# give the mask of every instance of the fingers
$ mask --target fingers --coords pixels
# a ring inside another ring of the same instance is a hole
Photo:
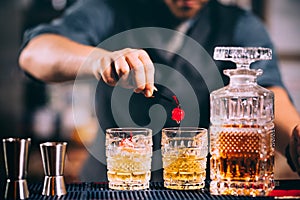
[[[119,79],[119,84],[123,87],[127,88],[131,88],[133,87],[133,83],[130,74],[130,68],[127,62],[125,57],[123,56],[121,56],[114,61],[114,66],[117,76]]]
[[[296,152],[296,165],[298,173],[300,174],[300,125],[298,125],[294,128],[293,132],[293,136],[292,136],[294,141]]]
[[[100,66],[97,66],[103,69],[101,70],[97,69],[96,71],[101,74],[102,79],[110,86],[114,86],[117,84],[123,87],[128,88],[133,88],[135,92],[139,93],[142,92],[144,93],[146,97],[151,97],[153,93],[154,87],[154,66],[151,60],[146,51],[138,49],[123,49],[123,50],[112,52],[106,55],[101,57]]]
[[[293,130],[291,141],[290,147],[293,147],[289,150],[291,150],[292,159],[293,160],[297,171],[300,176],[300,125],[297,125]],[[295,151],[295,153],[293,152],[292,151]]]
[[[154,77],[155,69],[153,64],[150,58],[146,52],[144,51],[142,51],[139,57],[145,67],[145,77],[146,81],[145,83],[145,87],[144,92],[145,90],[145,96],[148,97],[152,97],[153,93],[154,88],[155,90],[154,83]]]
[[[135,92],[139,93],[143,91],[145,89],[146,81],[145,68],[148,66],[144,66],[142,61],[139,58],[139,53],[135,52],[136,53],[131,53],[126,55],[126,60],[129,64],[130,68],[134,71],[132,71],[133,78],[135,85]]]
[[[105,83],[111,86],[115,86],[117,82],[118,78],[114,68],[112,67],[113,61],[111,57],[107,56],[102,56],[100,60],[100,61],[99,65],[95,66],[96,68],[95,70],[97,75],[100,74],[100,76],[98,79],[102,78]]]

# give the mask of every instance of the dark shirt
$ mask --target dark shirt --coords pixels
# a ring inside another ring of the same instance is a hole
[[[155,64],[155,83],[158,89],[169,96],[176,95],[187,115],[180,125],[185,126],[194,126],[209,127],[209,93],[228,84],[229,79],[223,73],[223,69],[236,67],[233,62],[214,62],[212,58],[214,46],[229,46],[268,47],[273,49],[273,58],[269,61],[259,61],[250,66],[255,69],[260,68],[265,72],[258,79],[258,83],[263,86],[283,86],[278,67],[276,53],[269,37],[262,23],[251,13],[236,7],[220,5],[216,0],[211,0],[192,20],[185,22],[188,27],[183,33],[177,32],[178,25],[164,4],[159,1],[142,1],[134,0],[130,1],[116,0],[84,0],[77,3],[68,9],[62,17],[54,20],[51,24],[43,24],[25,33],[23,47],[31,38],[44,33],[53,33],[65,36],[80,43],[96,46],[110,50],[118,50],[124,48],[141,48],[146,50]],[[81,177],[85,181],[97,181],[106,180],[105,155],[104,147],[105,143],[105,129],[113,127],[145,126],[152,129],[154,137],[153,172],[153,180],[161,180],[160,131],[162,127],[179,126],[171,118],[171,112],[176,105],[157,95],[153,98],[147,99],[141,94],[136,94],[129,90],[107,86],[101,79],[96,85],[97,90],[95,97],[97,115],[100,127],[98,136],[93,145],[88,148],[93,156],[86,164]],[[182,39],[176,40],[177,35]],[[176,44],[178,48],[172,49]]]

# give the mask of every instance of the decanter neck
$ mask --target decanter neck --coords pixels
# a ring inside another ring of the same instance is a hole
[[[230,79],[229,85],[233,86],[236,85],[252,85],[257,84],[257,80],[256,76],[252,76],[248,75],[247,76],[233,75],[235,76],[231,76]]]
[[[260,69],[256,70],[254,69],[250,69],[247,67],[240,67],[240,66],[236,69],[228,69],[224,70],[224,74],[230,77],[230,81],[229,85],[250,85],[257,84],[257,76],[261,75],[263,71]]]

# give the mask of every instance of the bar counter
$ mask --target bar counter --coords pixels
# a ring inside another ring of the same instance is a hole
[[[50,200],[54,199],[67,200],[87,200],[91,199],[94,200],[98,199],[105,200],[126,200],[130,199],[139,200],[195,200],[203,199],[207,200],[211,199],[214,200],[245,199],[243,200],[252,199],[300,199],[300,180],[281,180],[276,182],[276,187],[269,196],[265,197],[232,196],[226,195],[211,195],[206,188],[202,190],[185,191],[175,190],[170,190],[163,187],[163,183],[158,182],[154,182],[150,183],[150,188],[146,190],[130,191],[123,191],[113,190],[109,189],[107,183],[72,183],[66,185],[67,193],[66,195],[58,197],[59,196],[45,196],[41,195],[42,191],[43,183],[29,183],[28,187],[30,193],[29,200]]]

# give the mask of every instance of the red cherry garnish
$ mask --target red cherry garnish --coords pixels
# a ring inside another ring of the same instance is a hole
[[[182,120],[183,120],[185,115],[184,110],[181,109],[179,102],[176,96],[174,96],[176,95],[172,96],[175,101],[177,105],[177,107],[172,110],[172,120],[176,121],[178,125]]]
[[[184,111],[179,107],[177,107],[173,109],[172,112],[172,120],[176,121],[178,125],[184,118],[184,114],[185,115]]]
[[[128,147],[129,146],[133,146],[132,141],[132,139],[133,135],[131,131],[130,136],[129,138],[123,138],[120,143],[119,146],[127,146]]]

